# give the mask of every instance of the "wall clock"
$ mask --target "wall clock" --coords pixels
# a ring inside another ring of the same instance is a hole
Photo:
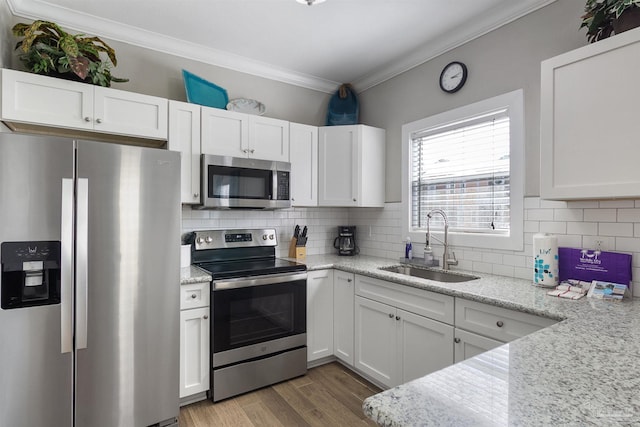
[[[441,72],[439,82],[442,90],[448,93],[455,93],[463,87],[467,79],[468,71],[465,64],[457,61],[455,61],[446,65]]]

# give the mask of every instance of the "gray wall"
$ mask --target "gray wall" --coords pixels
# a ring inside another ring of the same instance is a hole
[[[403,124],[520,88],[524,88],[525,102],[525,156],[526,160],[525,195],[539,195],[539,139],[540,61],[588,44],[584,30],[579,30],[584,7],[584,0],[559,0],[554,3],[459,47],[360,94],[361,118],[363,123],[387,129],[386,198],[388,202],[401,202],[401,128]],[[469,76],[465,86],[457,93],[449,95],[439,89],[438,79],[443,66],[454,60],[464,62],[469,70]]]
[[[105,40],[117,53],[118,65],[113,71],[114,76],[130,78],[130,83],[114,83],[111,87],[131,91],[165,97],[186,102],[186,98],[181,71],[185,69],[226,89],[230,98],[248,98],[258,100],[267,106],[265,116],[318,126],[324,121],[329,94],[324,93],[239,72],[142,48],[119,42]]]
[[[11,33],[11,29],[13,25],[11,12],[10,11],[6,0],[0,0],[0,68],[9,67],[11,63],[12,50],[15,43]]]

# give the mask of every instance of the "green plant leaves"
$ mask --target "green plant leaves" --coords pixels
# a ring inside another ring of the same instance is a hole
[[[69,75],[75,75],[80,80],[103,86],[110,86],[111,82],[125,82],[130,80],[113,77],[110,70],[111,64],[116,67],[117,63],[115,51],[106,43],[98,37],[89,37],[82,34],[72,35],[62,30],[57,24],[48,21],[36,20],[32,24],[18,23],[12,29],[13,36],[24,38],[16,44],[15,49],[20,52],[19,58],[30,71],[38,74],[55,75],[65,78]],[[105,53],[108,59],[103,61],[100,54]]]

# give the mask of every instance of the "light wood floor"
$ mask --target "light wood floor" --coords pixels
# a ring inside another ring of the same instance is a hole
[[[364,399],[382,390],[335,362],[308,370],[307,376],[301,377],[216,403],[206,400],[182,407],[180,411],[179,423],[180,427],[192,427],[227,426],[231,427],[274,426],[355,426],[376,425],[362,413],[362,403]]]

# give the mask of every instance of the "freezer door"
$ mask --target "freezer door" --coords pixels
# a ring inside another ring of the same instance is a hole
[[[9,309],[0,309],[0,407],[0,425],[21,427],[72,426],[72,352],[62,353],[61,336],[61,304]],[[73,144],[71,140],[0,133],[0,242],[47,241],[61,241],[61,206],[62,180],[72,178],[73,170]],[[5,285],[0,274],[0,289]]]
[[[148,426],[178,416],[179,408],[179,312],[180,184],[180,159],[177,153],[162,150],[83,141],[78,141],[77,298],[76,352],[77,362],[76,425],[80,427]],[[87,255],[81,253],[83,245],[87,247]],[[86,205],[86,219],[82,212]],[[83,257],[88,260],[83,267]],[[82,320],[86,312],[86,322]]]

